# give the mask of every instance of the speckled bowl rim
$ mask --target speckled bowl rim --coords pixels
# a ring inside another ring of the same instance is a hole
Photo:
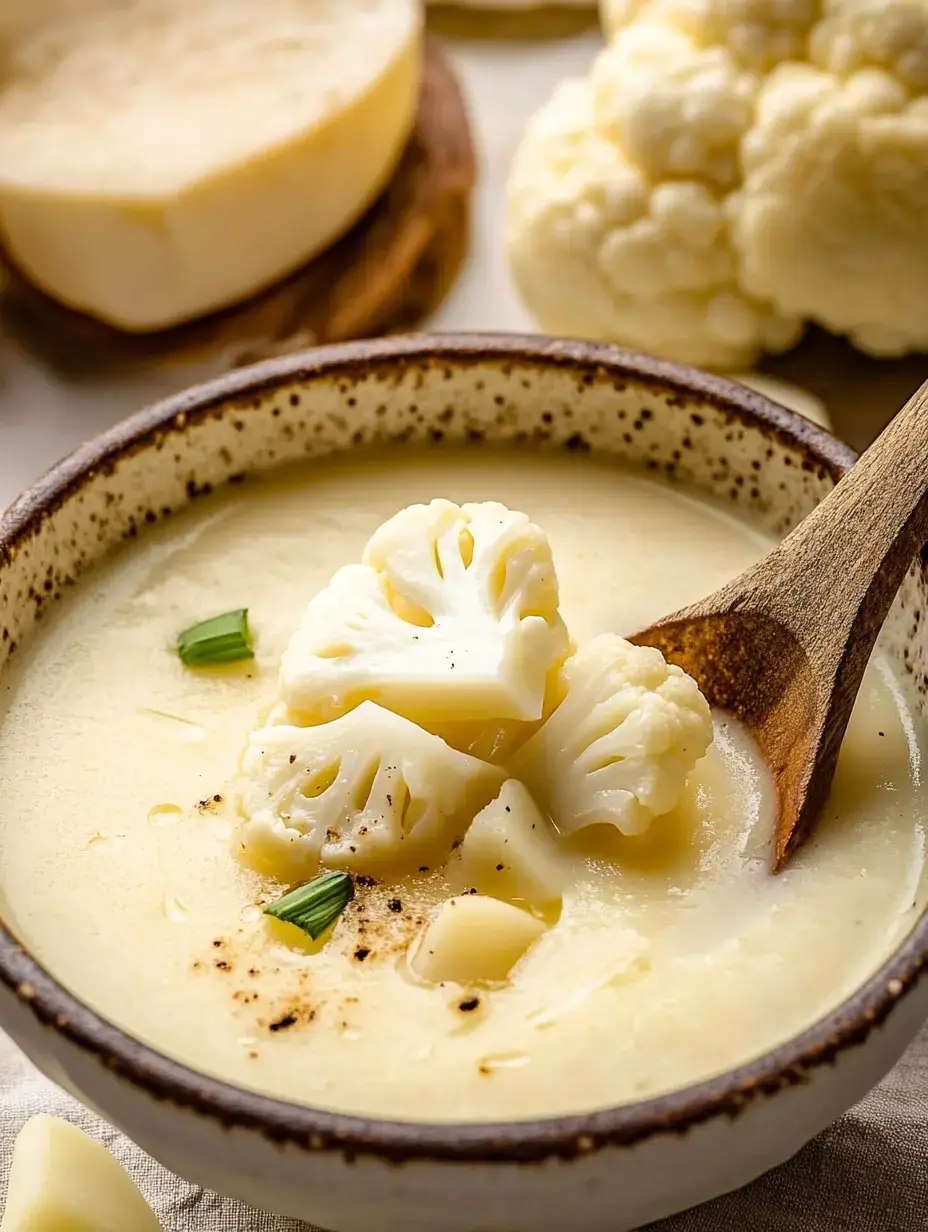
[[[394,1163],[416,1160],[523,1162],[570,1158],[608,1146],[629,1146],[660,1134],[678,1135],[716,1117],[734,1118],[755,1101],[807,1080],[816,1067],[833,1063],[843,1051],[861,1045],[928,968],[928,910],[883,966],[837,1009],[800,1034],[747,1063],[698,1084],[654,1098],[592,1112],[503,1123],[427,1123],[385,1120],[333,1113],[263,1095],[205,1075],[158,1052],[102,1018],[59,984],[0,922],[0,979],[40,1022],[92,1056],[114,1074],[158,1100],[188,1108],[225,1126],[256,1131],[269,1140],[314,1151],[333,1151],[350,1158],[363,1155]],[[337,345],[272,360],[233,372],[162,401],[108,429],[45,473],[0,517],[0,559],[41,528],[42,521],[105,465],[153,444],[160,432],[233,410],[243,400],[302,379],[346,375],[419,361],[462,367],[481,363],[516,361],[544,369],[575,369],[583,376],[592,370],[696,398],[724,410],[749,428],[777,438],[836,479],[855,461],[855,453],[825,430],[740,385],[698,371],[606,345],[513,335],[409,335]]]

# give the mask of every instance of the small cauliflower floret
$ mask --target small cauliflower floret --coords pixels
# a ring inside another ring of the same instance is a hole
[[[544,923],[527,912],[491,897],[467,894],[447,900],[414,949],[410,962],[413,971],[421,978],[435,983],[452,982],[464,985],[482,981],[499,982],[506,980],[511,970],[526,951],[547,929]]]
[[[611,824],[628,836],[645,832],[653,818],[674,808],[690,771],[710,746],[713,737],[710,709],[694,681],[677,667],[668,664],[657,649],[634,646],[618,636],[606,634],[593,639],[563,666],[566,698],[535,736],[513,756],[509,769],[523,781],[563,835],[595,824]]]
[[[603,21],[608,33],[613,34],[636,21],[665,25],[684,32],[700,47],[724,46],[743,64],[763,70],[784,59],[803,59],[807,36],[820,10],[820,0],[600,0]]]
[[[443,859],[474,817],[497,792],[504,777],[501,770],[455,750],[407,720],[370,702],[331,723],[310,727],[272,725],[254,732],[243,757],[238,784],[238,805],[243,817],[241,839],[250,860],[284,882],[304,880],[314,875],[320,865],[362,873],[400,871],[437,858]]]
[[[864,68],[880,68],[886,70],[914,92],[928,91],[928,10],[923,0],[823,0],[824,17],[814,26],[809,42],[809,59],[839,77],[845,77]]]
[[[489,894],[496,898],[542,906],[559,900],[564,887],[567,858],[559,849],[548,821],[539,811],[527,789],[517,780],[511,779],[505,783],[499,795],[474,819],[461,846],[446,866],[446,874],[453,889],[461,891],[475,888],[481,894]]]
[[[433,725],[444,720],[499,719],[536,720],[542,717],[548,673],[567,655],[568,637],[558,612],[558,587],[550,547],[542,531],[523,514],[492,502],[459,506],[442,499],[404,509],[376,531],[365,550],[362,564],[344,567],[311,603],[282,660],[280,698],[291,710],[324,722],[364,699],[373,700],[416,722]]]
[[[738,180],[738,142],[752,123],[754,102],[759,84],[757,75],[742,68],[724,47],[697,48],[685,34],[667,27],[637,24],[596,58],[591,74],[596,110],[595,118],[605,134],[613,138],[634,166],[653,181],[685,175],[724,186]],[[700,123],[687,122],[698,116]]]
[[[0,1227],[0,1232],[159,1232],[160,1224],[134,1183],[107,1150],[69,1122],[43,1114],[32,1117],[23,1127],[15,1141],[6,1204]]]

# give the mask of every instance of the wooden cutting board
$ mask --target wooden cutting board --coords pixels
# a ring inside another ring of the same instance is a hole
[[[417,323],[436,307],[454,280],[468,247],[469,200],[476,173],[469,124],[458,80],[438,39],[427,37],[419,108],[413,134],[390,184],[371,210],[338,242],[302,269],[243,303],[188,324],[145,335],[128,334],[58,303],[39,290],[7,259],[8,282],[2,296],[2,309],[12,327],[27,336],[30,348],[57,366],[82,370],[145,359],[217,362],[230,367],[310,345],[394,331]]]

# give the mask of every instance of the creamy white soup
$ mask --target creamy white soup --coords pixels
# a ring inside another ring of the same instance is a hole
[[[396,883],[362,884],[330,935],[319,944],[262,913],[287,888],[238,859],[232,791],[242,749],[275,695],[280,658],[307,604],[341,565],[357,560],[375,527],[414,500],[499,501],[527,513],[548,534],[560,583],[561,613],[577,643],[603,632],[626,634],[713,590],[769,549],[765,536],[718,505],[587,458],[381,451],[254,481],[207,500],[142,537],[84,578],[2,682],[0,884],[4,917],[44,964],[81,999],[140,1039],[202,1071],[269,1094],[345,1112],[429,1120],[504,1119],[571,1112],[644,1098],[698,1080],[753,1057],[812,1023],[863,982],[912,923],[924,861],[926,795],[919,768],[925,738],[888,663],[878,655],[867,672],[821,829],[782,876],[769,873],[774,803],[765,770],[737,725],[715,715],[715,742],[690,776],[680,804],[637,838],[596,827],[565,840],[567,878],[560,906],[504,982],[424,982],[410,966],[410,950],[451,892],[441,871],[414,872]],[[173,652],[178,632],[209,615],[247,606],[256,640],[255,661],[221,670],[190,671]]]

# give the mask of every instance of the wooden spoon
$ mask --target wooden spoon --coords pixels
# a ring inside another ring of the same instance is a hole
[[[779,872],[811,832],[827,798],[849,717],[877,636],[906,573],[928,536],[928,385],[927,381],[830,493],[771,554],[716,593],[633,636],[632,642],[656,647],[695,678],[710,704],[732,712],[749,728],[771,768],[780,798],[773,869]]]

